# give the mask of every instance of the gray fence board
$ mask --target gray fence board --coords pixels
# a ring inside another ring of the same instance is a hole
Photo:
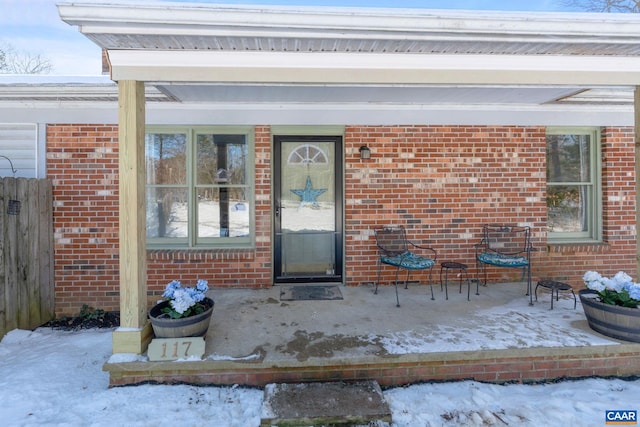
[[[51,319],[54,314],[53,212],[52,187],[49,181],[42,179],[12,178],[4,177],[0,187],[0,261],[0,337],[15,328],[32,329]],[[20,203],[19,212],[10,210],[10,204],[16,201]]]
[[[54,295],[55,272],[54,269],[54,243],[53,210],[52,185],[50,181],[45,179],[37,180],[38,185],[39,201],[40,199],[39,207],[38,222],[39,228],[38,232],[39,242],[38,246],[39,250],[39,276],[38,280],[40,284],[40,318],[44,320],[51,318],[55,314]]]

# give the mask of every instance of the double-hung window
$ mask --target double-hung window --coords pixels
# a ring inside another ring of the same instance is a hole
[[[246,127],[193,127],[189,128],[149,127],[145,136],[147,241],[150,248],[250,247],[254,240],[253,179],[253,130]]]
[[[558,242],[596,241],[601,239],[600,154],[600,132],[593,128],[551,128],[547,130],[546,142],[547,214],[548,220],[547,224],[548,240]]]

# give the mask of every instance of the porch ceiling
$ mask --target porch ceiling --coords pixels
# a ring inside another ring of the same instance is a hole
[[[324,85],[187,83],[150,82],[146,87],[146,101],[152,103],[237,105],[295,105],[306,104],[323,105],[411,105],[416,106],[428,104],[453,107],[457,105],[495,105],[517,107],[574,105],[585,107],[605,106],[625,109],[633,105],[633,88],[625,86],[588,88],[581,86],[462,86],[440,85]],[[75,103],[90,102],[117,102],[118,92],[117,85],[106,77],[85,78],[57,76],[0,76],[0,103],[29,102]]]
[[[624,105],[633,105],[633,88],[627,87],[587,89],[575,86],[569,87],[564,86],[548,87],[514,86],[510,87],[462,86],[378,85],[359,86],[343,85],[267,85],[245,84],[155,84],[160,91],[174,99],[187,103],[203,103],[213,101],[223,103],[307,103],[346,104],[350,103],[387,104],[411,104],[415,105],[427,103],[442,105],[479,105],[483,104],[524,105],[560,104],[565,103],[594,104],[602,103]]]

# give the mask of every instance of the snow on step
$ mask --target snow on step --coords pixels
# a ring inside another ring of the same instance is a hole
[[[288,426],[299,425],[314,426],[348,424],[367,424],[372,421],[379,421],[391,423],[391,415],[390,410],[379,385],[376,381],[366,381],[362,382],[336,382],[285,384],[268,384],[265,388],[264,401],[262,409],[261,426]]]

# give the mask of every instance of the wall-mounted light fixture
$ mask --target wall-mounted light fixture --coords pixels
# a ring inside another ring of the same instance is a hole
[[[371,157],[371,150],[366,146],[362,146],[359,148],[360,158],[363,159],[370,159]]]

